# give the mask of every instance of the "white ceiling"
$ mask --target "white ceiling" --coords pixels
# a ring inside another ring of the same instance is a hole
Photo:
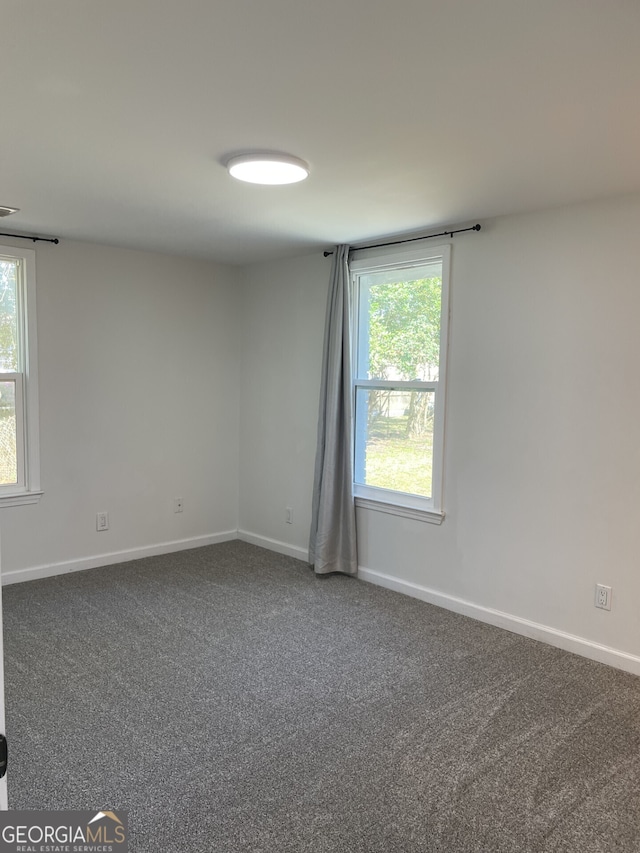
[[[238,263],[295,254],[339,242],[351,242],[639,190],[640,181],[640,2],[631,0],[238,0],[0,0],[1,84],[0,203],[21,207],[20,214],[0,221],[0,228],[180,253]],[[230,179],[222,164],[226,156],[252,149],[280,150],[307,159],[313,172],[306,183],[285,187],[256,187]]]

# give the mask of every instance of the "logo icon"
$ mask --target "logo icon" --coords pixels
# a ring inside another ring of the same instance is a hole
[[[109,818],[117,823],[122,825],[122,822],[113,811],[108,811],[104,812],[100,811],[88,822],[91,824],[105,817]]]

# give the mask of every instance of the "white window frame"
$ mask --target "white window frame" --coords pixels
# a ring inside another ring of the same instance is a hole
[[[18,339],[19,343],[18,371],[14,373],[0,373],[0,381],[14,381],[16,389],[16,418],[18,478],[18,484],[0,485],[0,507],[24,505],[37,503],[42,495],[40,480],[38,377],[37,331],[36,318],[36,254],[33,250],[0,245],[0,258],[17,262]]]
[[[371,249],[354,251],[350,263],[352,294],[353,364],[353,405],[355,414],[357,389],[376,388],[402,389],[407,388],[434,391],[434,424],[432,478],[432,494],[430,498],[407,494],[399,491],[364,485],[354,481],[353,488],[356,506],[438,524],[444,520],[443,493],[445,422],[451,248],[450,244],[430,245],[426,242],[402,249],[394,247],[384,251]],[[441,260],[442,268],[439,368],[438,381],[402,381],[372,380],[356,376],[358,361],[358,329],[360,321],[360,276],[392,269],[411,268]],[[355,418],[352,444],[354,459],[354,473],[359,469],[356,453]]]

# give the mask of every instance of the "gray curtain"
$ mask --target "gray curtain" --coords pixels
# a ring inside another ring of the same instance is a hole
[[[351,440],[352,403],[350,321],[350,278],[348,266],[349,246],[337,246],[333,254],[326,316],[318,427],[318,438],[312,504],[312,518],[309,551],[309,561],[317,574],[340,572],[352,575],[357,574],[357,559]]]

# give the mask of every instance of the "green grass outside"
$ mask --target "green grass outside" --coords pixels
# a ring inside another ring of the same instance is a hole
[[[431,497],[433,434],[429,432],[417,437],[407,437],[406,432],[408,417],[394,417],[378,418],[370,431],[366,454],[366,481],[367,485],[396,490]]]

